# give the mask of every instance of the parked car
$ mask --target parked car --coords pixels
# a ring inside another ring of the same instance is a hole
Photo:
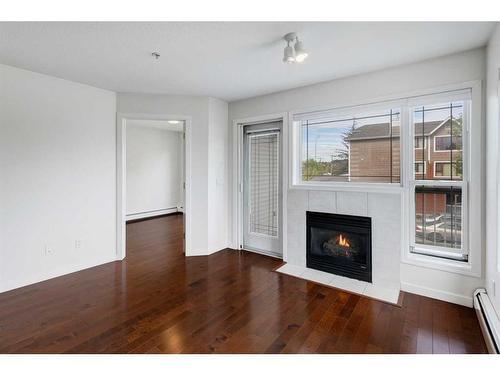
[[[437,243],[450,242],[448,243],[459,244],[461,241],[461,236],[462,232],[461,227],[461,223],[455,221],[452,226],[451,221],[445,220],[447,221],[443,221],[432,223],[433,224],[426,223],[425,228],[423,226],[419,225],[416,226],[416,236],[422,239],[425,237],[426,240],[431,241]]]

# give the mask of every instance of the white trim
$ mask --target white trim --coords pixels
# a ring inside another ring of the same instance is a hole
[[[282,188],[281,217],[280,224],[283,260],[287,259],[287,229],[287,188],[288,170],[286,166],[288,155],[288,139],[289,135],[288,128],[288,116],[286,112],[281,112],[244,118],[233,120],[232,128],[233,140],[232,158],[233,162],[233,169],[232,194],[234,203],[232,207],[233,226],[232,231],[232,248],[243,250],[243,227],[244,223],[243,216],[243,170],[242,166],[243,160],[243,127],[246,125],[252,125],[274,121],[282,121],[281,135],[282,181]]]
[[[401,290],[407,292],[445,301],[469,307],[473,307],[473,301],[472,296],[465,295],[461,295],[432,288],[422,286],[411,283],[405,282],[401,282]]]
[[[126,254],[126,222],[127,218],[126,209],[126,120],[158,120],[162,121],[175,119],[176,120],[184,121],[184,176],[185,180],[184,201],[184,212],[185,252],[186,256],[191,255],[191,151],[191,133],[192,121],[190,116],[170,114],[161,114],[127,113],[117,113],[116,154],[117,175],[116,178],[117,203],[116,222],[117,238],[116,259],[120,260],[125,258]]]

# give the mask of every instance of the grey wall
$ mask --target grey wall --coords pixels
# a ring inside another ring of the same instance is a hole
[[[128,217],[140,215],[142,217],[151,216],[161,214],[157,211],[165,210],[182,206],[183,193],[181,189],[183,156],[182,145],[182,132],[152,127],[128,124],[126,131],[126,212]]]
[[[487,115],[486,144],[487,148],[486,159],[486,174],[487,178],[486,195],[486,223],[487,233],[486,242],[487,246],[486,257],[486,286],[491,300],[500,316],[500,268],[498,234],[498,215],[499,209],[498,192],[499,194],[498,165],[500,156],[498,151],[499,145],[499,134],[498,130],[500,125],[499,119],[500,113],[499,83],[500,75],[500,26],[497,26],[488,46],[487,55],[487,88],[486,95]],[[496,281],[496,288],[492,285]]]
[[[68,81],[0,64],[0,292],[107,262],[116,260],[116,148],[115,93]],[[77,249],[76,240],[81,244]]]

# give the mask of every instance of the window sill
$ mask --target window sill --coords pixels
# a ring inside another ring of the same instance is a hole
[[[303,182],[302,183],[292,184],[288,188],[292,190],[316,190],[337,191],[360,192],[386,193],[393,194],[402,194],[404,190],[400,183],[369,183],[329,182],[315,182],[311,183]]]
[[[402,259],[402,263],[408,264],[416,266],[454,273],[460,274],[472,277],[481,278],[481,273],[480,269],[476,269],[472,265],[470,261],[466,262],[448,259],[434,257],[429,255],[411,253],[407,250]]]

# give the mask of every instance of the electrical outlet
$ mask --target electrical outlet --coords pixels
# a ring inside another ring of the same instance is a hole
[[[83,248],[83,241],[81,239],[77,239],[76,241],[75,239],[75,249],[77,249],[78,250]]]
[[[53,255],[55,253],[54,248],[46,244],[44,250],[44,252],[46,256],[51,255]]]

